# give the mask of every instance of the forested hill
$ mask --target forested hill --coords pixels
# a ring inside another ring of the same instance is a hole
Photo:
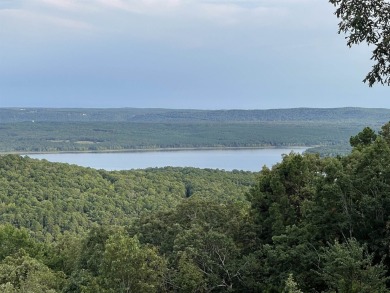
[[[361,123],[362,121],[370,125],[379,123],[382,124],[390,119],[390,109],[358,108],[304,108],[282,109],[256,110],[199,110],[165,109],[111,108],[112,109],[52,108],[0,108],[0,123],[21,122],[27,121],[44,122],[155,122],[251,122],[284,121],[319,121],[340,122],[344,121]]]
[[[177,168],[169,167],[157,169],[152,168],[144,170],[114,171],[110,172],[72,165],[36,160],[15,155],[0,156],[0,224],[11,223],[18,227],[28,228],[34,236],[40,239],[57,236],[65,231],[78,232],[90,229],[93,223],[123,225],[128,224],[145,213],[160,212],[171,209],[187,198],[201,198],[216,199],[219,203],[246,202],[244,195],[255,181],[254,173],[241,171],[227,172],[220,170],[188,168]]]
[[[130,108],[108,109],[0,108],[0,152],[26,153],[31,152],[68,152],[123,151],[146,149],[217,148],[257,147],[318,146],[309,150],[325,156],[345,154],[349,152],[349,137],[368,125],[377,131],[381,125],[390,121],[390,109],[346,108],[323,109],[317,108],[305,108],[262,110],[194,110],[162,109],[140,109]]]

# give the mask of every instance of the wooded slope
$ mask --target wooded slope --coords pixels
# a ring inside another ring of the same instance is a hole
[[[387,122],[390,117],[390,109],[366,108],[358,108],[348,107],[346,108],[303,108],[281,109],[257,110],[200,110],[178,109],[158,109],[120,108],[95,109],[85,108],[0,108],[0,123],[23,122],[31,121],[40,122],[137,122],[168,123],[176,122],[180,123],[187,122],[260,122],[275,121],[309,121],[350,122],[364,123],[368,125]]]
[[[0,108],[0,152],[17,152],[21,153],[38,152],[126,151],[135,149],[188,148],[274,147],[297,146],[320,147],[310,151],[326,155],[347,154],[350,150],[348,143],[348,138],[366,125],[377,129],[390,119],[390,110],[384,109],[347,108],[321,109],[309,108],[262,110],[213,110],[134,109],[130,108],[116,109],[86,109]]]

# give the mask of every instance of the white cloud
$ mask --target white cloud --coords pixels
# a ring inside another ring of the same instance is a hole
[[[179,7],[183,5],[183,0],[130,0],[126,1],[122,0],[97,0],[98,5],[102,6],[106,8],[115,9],[121,10],[133,13],[149,15],[161,14],[168,13],[175,10]]]
[[[82,21],[65,15],[61,16],[53,15],[38,11],[22,9],[1,9],[0,13],[4,27],[6,27],[15,31],[24,32],[31,34],[34,30],[42,35],[45,35],[46,31],[53,30],[55,27],[60,28],[65,28],[71,31],[90,30],[94,29],[92,25],[87,22]]]
[[[234,3],[233,1],[225,3],[207,2],[199,5],[199,12],[195,17],[207,19],[210,22],[230,26],[239,26],[244,24],[259,25],[265,25],[276,22],[277,19],[284,16],[286,12],[283,8],[276,7],[278,8],[260,6],[250,7],[242,6],[241,3]]]
[[[24,9],[38,10],[42,9],[48,14],[57,13],[60,8],[68,13],[68,17],[74,14],[81,15],[87,12],[86,19],[93,18],[89,13],[93,11],[97,17],[118,12],[125,12],[139,15],[147,17],[165,17],[169,21],[180,20],[178,21],[193,20],[206,20],[210,23],[229,25],[237,25],[243,22],[250,20],[260,23],[265,21],[269,22],[270,19],[284,15],[285,10],[282,5],[270,5],[269,1],[210,1],[188,0],[103,0],[90,1],[88,0],[83,1],[69,0],[30,0]],[[295,1],[307,1],[305,0],[292,0]]]
[[[80,1],[64,0],[41,0],[38,2],[41,2],[43,4],[62,9],[69,10],[75,10],[80,8],[80,4],[79,6]]]
[[[204,47],[226,46],[243,41],[249,46],[266,42],[270,31],[289,29],[300,30],[304,31],[323,19],[330,19],[323,16],[321,10],[324,6],[323,0],[215,0],[82,0],[18,0],[17,10],[6,12],[7,17],[2,17],[2,26],[12,31],[31,31],[35,28],[35,33],[44,38],[46,34],[49,41],[55,30],[62,29],[70,40],[73,35],[93,33],[98,38],[122,38],[136,42],[141,40],[193,48]]]

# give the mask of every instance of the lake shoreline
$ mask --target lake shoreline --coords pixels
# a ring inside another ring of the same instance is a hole
[[[255,149],[251,148],[241,149],[214,149],[171,151],[144,151],[140,152],[80,153],[30,154],[23,156],[35,159],[44,159],[48,161],[55,162],[72,164],[97,169],[103,169],[107,171],[117,171],[135,169],[157,168],[170,166],[173,167],[191,167],[205,169],[222,169],[227,171],[238,170],[257,172],[261,170],[264,165],[271,167],[282,160],[283,156],[292,152],[297,153],[303,153],[307,148],[290,147],[292,148],[260,148]]]
[[[286,149],[290,148],[297,149],[309,149],[317,146],[292,146],[272,146],[250,147],[202,147],[180,148],[163,148],[127,149],[107,150],[103,150],[67,151],[56,151],[34,152],[13,151],[7,152],[0,152],[0,155],[6,155],[10,154],[21,155],[60,154],[79,154],[108,153],[135,153],[158,152],[164,152],[197,151],[204,151],[208,150],[212,151],[231,150],[249,150],[272,149]]]

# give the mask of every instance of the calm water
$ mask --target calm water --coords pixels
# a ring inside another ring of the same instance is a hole
[[[260,171],[263,165],[270,167],[276,163],[281,161],[282,154],[287,154],[293,151],[297,153],[302,153],[306,148],[290,148],[286,149],[262,149],[228,150],[197,150],[175,151],[161,151],[139,152],[115,153],[72,153],[50,154],[41,154],[27,155],[32,158],[43,159],[53,162],[63,162],[97,169],[116,170],[141,169],[151,167],[162,167],[166,166],[185,167],[192,167],[230,170]]]

